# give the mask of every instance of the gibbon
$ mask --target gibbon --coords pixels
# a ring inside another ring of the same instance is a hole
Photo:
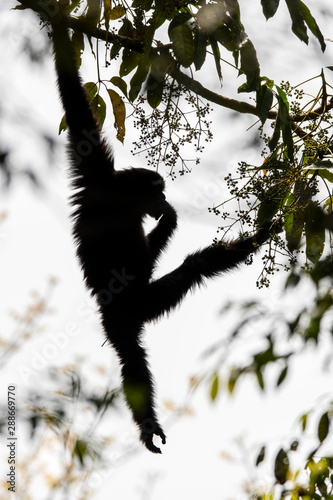
[[[254,236],[211,245],[186,257],[178,268],[157,280],[152,280],[152,274],[158,259],[176,229],[177,223],[176,211],[167,201],[164,194],[164,180],[159,174],[147,169],[135,168],[115,170],[112,150],[102,136],[79,75],[65,14],[50,20],[58,85],[68,128],[70,174],[73,191],[71,195],[73,230],[78,256],[83,272],[86,285],[97,301],[104,330],[108,340],[117,353],[121,366],[122,383],[126,401],[139,428],[141,440],[150,452],[161,453],[160,449],[153,442],[153,436],[159,436],[165,445],[166,438],[155,411],[153,380],[141,340],[145,323],[156,319],[179,304],[189,290],[202,283],[205,278],[211,278],[236,267],[269,238],[270,223],[266,223]],[[146,236],[143,229],[143,221],[147,215],[158,220],[155,228]]]

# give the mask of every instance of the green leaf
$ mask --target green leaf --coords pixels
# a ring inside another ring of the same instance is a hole
[[[122,26],[119,28],[118,33],[120,35],[126,37],[133,38],[134,36],[134,29],[132,24],[130,20],[126,18],[125,17],[122,21]]]
[[[261,390],[264,390],[264,382],[263,375],[261,369],[258,368],[255,372],[259,386]]]
[[[321,161],[317,161],[310,167],[316,170],[333,168],[333,162],[329,160],[325,160]]]
[[[147,100],[149,104],[153,109],[157,108],[162,100],[163,93],[164,87],[164,81],[160,79],[156,78],[153,72],[151,72],[148,77],[146,89],[147,89]]]
[[[280,138],[281,128],[280,120],[280,116],[279,113],[278,113],[275,123],[273,134],[268,143],[268,145],[271,151],[274,151],[277,145]]]
[[[171,40],[171,31],[178,26],[186,24],[193,16],[190,12],[181,12],[175,15],[175,16],[170,23],[168,29],[168,35]]]
[[[91,26],[96,27],[96,26],[99,22],[101,18],[101,4],[99,0],[87,0],[87,8],[88,6],[86,13],[86,20]]]
[[[288,369],[288,365],[286,365],[282,370],[278,378],[277,383],[277,387],[280,386],[285,379],[287,375]]]
[[[106,104],[103,98],[98,94],[97,94],[92,101],[92,106],[93,112],[97,119],[100,128],[102,128],[105,120],[106,114]]]
[[[112,104],[114,117],[115,119],[114,126],[117,131],[117,139],[123,143],[125,135],[125,128],[126,110],[125,105],[118,93],[111,89],[107,90]]]
[[[287,475],[289,468],[289,461],[288,457],[286,453],[283,449],[280,449],[275,459],[274,472],[275,477],[277,480],[281,485],[285,483],[287,479]]]
[[[322,443],[326,438],[329,432],[330,422],[329,416],[328,415],[328,411],[321,416],[318,426],[318,428],[317,433],[319,441]]]
[[[169,63],[168,59],[163,52],[159,55],[153,55],[151,58],[151,67],[146,86],[147,94],[147,98],[148,102],[153,109],[157,108],[162,100],[165,83],[165,77],[168,67]]]
[[[240,57],[241,63],[240,68],[246,76],[247,80],[246,91],[243,85],[238,90],[238,92],[250,92],[255,91],[258,87],[260,70],[259,63],[257,58],[256,51],[252,42],[248,39],[240,46]]]
[[[304,225],[304,218],[300,212],[294,212],[286,215],[284,220],[284,224],[286,235],[288,249],[292,252],[298,249],[303,231]]]
[[[296,273],[292,272],[288,275],[285,285],[285,289],[287,289],[291,287],[294,288],[298,285],[301,279],[300,275]],[[290,328],[292,334],[298,323],[292,322],[293,323],[289,323]]]
[[[273,99],[273,93],[271,89],[266,85],[261,85],[258,91],[257,92],[257,101],[256,103],[257,113],[263,125],[265,123],[267,116],[268,113],[272,105]]]
[[[142,61],[134,75],[131,79],[130,81],[129,100],[132,102],[136,99],[140,92],[143,84],[147,77],[149,72],[150,67],[150,63],[149,60],[145,62],[145,59],[142,59]]]
[[[306,234],[306,256],[312,263],[316,263],[320,258],[323,252],[325,244],[325,227],[324,214],[320,207],[317,206],[314,202],[310,202],[307,208],[306,213],[305,236]]]
[[[326,44],[325,43],[324,38],[319,28],[308,7],[300,0],[298,0],[298,5],[301,13],[305,22],[310,30],[313,34],[318,40],[320,44],[322,51],[323,52],[324,52],[326,48]]]
[[[104,14],[105,26],[108,32],[110,23],[111,15],[111,0],[103,0],[104,8]]]
[[[67,128],[66,115],[64,114],[59,125],[58,135],[60,135],[62,132],[67,130]]]
[[[194,34],[194,56],[193,56],[195,68],[198,72],[202,66],[206,58],[207,44],[207,36],[205,32],[200,28],[199,27],[195,29]]]
[[[128,49],[124,49],[123,54],[122,61],[120,66],[119,73],[120,77],[126,76],[127,75],[131,72],[138,66],[142,59],[142,54],[140,54],[134,51]]]
[[[127,83],[121,78],[117,76],[115,76],[110,79],[110,82],[121,90],[126,97],[127,97]]]
[[[219,79],[222,81],[222,74],[220,60],[220,53],[217,42],[213,37],[209,36],[209,41],[211,45],[214,57],[216,67]]]
[[[146,11],[150,9],[153,2],[153,0],[134,0],[132,4],[132,7],[135,8],[140,8]]]
[[[327,180],[331,183],[333,183],[333,173],[328,171],[327,169],[323,169],[319,171],[319,176],[322,178]]]
[[[333,276],[333,260],[331,256],[327,256],[325,259],[321,260],[314,265],[310,272],[311,279],[313,280],[316,285],[323,279]]]
[[[301,425],[303,433],[305,431],[307,426],[308,414],[303,414],[300,418]]]
[[[299,39],[307,44],[309,39],[307,33],[307,29],[304,22],[299,6],[299,0],[285,0],[292,20],[292,30]]]
[[[122,17],[126,14],[126,12],[125,8],[121,5],[118,5],[111,9],[110,14],[110,19],[112,20],[116,20]]]
[[[263,12],[267,20],[272,17],[273,17],[276,12],[279,5],[279,0],[261,0],[261,4],[262,6]]]
[[[169,35],[173,45],[173,49],[174,53],[180,64],[186,68],[192,64],[194,56],[194,50],[193,37],[191,29],[186,25],[178,25],[171,31]]]
[[[218,375],[216,372],[213,377],[213,381],[212,382],[210,395],[212,400],[214,401],[216,398],[218,393],[219,385],[219,380]]]
[[[293,158],[294,145],[293,142],[291,126],[289,114],[289,105],[286,94],[280,87],[276,86],[279,96],[279,108],[278,112],[282,134],[283,139],[284,143],[287,147],[288,156],[291,161]]]
[[[232,394],[234,390],[236,384],[242,372],[240,369],[234,368],[233,368],[230,373],[230,374],[228,382],[228,390],[230,394]]]
[[[95,82],[88,82],[84,84],[84,88],[85,88],[88,94],[88,97],[91,103],[97,94],[98,92],[98,88]]]
[[[257,457],[255,464],[257,466],[261,463],[262,463],[265,457],[265,455],[266,447],[264,446],[263,445]]]
[[[287,184],[276,184],[267,190],[263,199],[259,207],[257,215],[257,223],[260,225],[269,220],[271,220],[278,211],[282,206],[285,198],[290,188]]]
[[[229,51],[233,52],[235,51],[239,51],[243,42],[245,41],[246,37],[243,30],[233,22],[229,16],[225,17],[230,20],[229,25],[225,24],[222,26],[218,26],[210,35],[222,45]]]

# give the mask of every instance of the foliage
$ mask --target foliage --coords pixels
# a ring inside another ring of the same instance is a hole
[[[107,451],[114,446],[116,439],[110,435],[109,428],[106,433],[101,427],[102,417],[112,409],[117,408],[120,390],[90,388],[88,381],[82,374],[86,368],[91,377],[98,370],[105,375],[101,367],[87,367],[89,361],[80,359],[80,363],[62,364],[58,366],[50,366],[46,361],[43,369],[43,353],[31,349],[31,342],[43,331],[42,322],[52,311],[50,305],[56,281],[52,278],[43,296],[33,291],[30,303],[22,314],[14,311],[10,313],[16,326],[9,336],[0,335],[0,342],[2,352],[0,365],[3,372],[13,356],[17,356],[21,349],[30,348],[30,357],[31,365],[16,363],[15,369],[21,377],[22,382],[19,386],[19,397],[16,402],[16,425],[20,430],[20,444],[19,459],[16,463],[16,471],[20,480],[19,489],[27,500],[35,497],[37,483],[39,492],[46,491],[45,498],[90,498],[93,494],[97,479],[99,484],[109,477],[103,458]],[[0,434],[7,437],[8,417],[7,403],[2,402],[0,406]],[[135,452],[136,446],[127,439],[114,464]],[[4,481],[2,491],[3,500],[12,498],[13,493],[8,491],[7,486]],[[34,357],[39,360],[38,371],[34,365]],[[53,458],[45,462],[45,456]],[[33,378],[39,383],[31,383]]]
[[[115,125],[118,131],[117,138],[123,142],[125,133],[125,106],[114,106],[124,99],[134,110],[134,116],[140,116],[135,125],[141,129],[140,139],[136,143],[136,151],[145,151],[151,165],[157,167],[161,161],[167,165],[170,173],[175,175],[175,166],[177,157],[181,159],[180,172],[190,171],[189,162],[198,163],[199,157],[184,161],[182,147],[194,143],[196,152],[203,152],[202,134],[206,135],[206,141],[211,139],[209,123],[204,117],[210,108],[198,97],[241,112],[247,112],[258,116],[263,123],[267,117],[275,120],[275,127],[270,146],[275,150],[281,132],[286,143],[290,161],[293,155],[292,122],[289,115],[288,102],[285,93],[277,86],[273,95],[271,80],[260,76],[260,68],[254,45],[248,37],[241,19],[240,7],[237,0],[221,0],[213,2],[172,0],[166,2],[158,0],[146,1],[134,0],[130,6],[126,1],[114,5],[107,1],[66,0],[65,4],[70,26],[74,29],[73,39],[77,47],[79,64],[84,47],[83,33],[106,41],[105,65],[115,72],[113,59],[120,59],[119,74],[103,80],[99,76],[92,102],[95,110],[102,123],[105,117],[106,106],[100,93],[101,84],[105,87],[112,102]],[[235,101],[213,93],[191,77],[182,72],[181,67],[196,71],[209,67],[213,58],[218,80],[223,80],[223,64],[229,52],[232,56],[234,68],[246,79],[238,88],[238,93],[255,93],[256,107],[245,102]],[[285,0],[292,20],[292,30],[303,42],[308,43],[308,29],[317,38],[322,50],[326,50],[324,38],[310,11],[301,0]],[[55,0],[40,2],[33,0],[19,0],[19,9],[28,7],[37,11],[44,21],[59,14],[59,6]],[[276,13],[279,1],[261,1],[264,16],[268,19]],[[152,114],[147,116],[141,106],[146,100],[153,110]],[[277,111],[270,111],[274,100]]]

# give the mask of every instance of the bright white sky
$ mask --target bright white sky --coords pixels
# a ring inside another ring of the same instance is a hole
[[[212,500],[243,499],[242,481],[250,475],[247,463],[253,455],[243,454],[234,441],[242,435],[251,453],[259,449],[260,443],[269,441],[278,447],[291,435],[290,430],[301,413],[307,411],[318,397],[331,389],[330,375],[321,371],[323,356],[316,352],[318,363],[313,363],[313,353],[309,351],[293,365],[294,372],[289,383],[278,392],[259,393],[251,381],[243,382],[232,399],[224,391],[215,405],[210,404],[206,387],[202,387],[190,401],[193,416],[174,418],[162,407],[167,400],[182,406],[187,394],[189,376],[199,372],[203,365],[200,356],[212,344],[227,335],[228,327],[217,314],[227,299],[238,297],[262,299],[273,312],[279,311],[280,284],[278,279],[273,279],[270,291],[258,291],[254,284],[260,270],[260,257],[254,266],[215,280],[205,288],[189,296],[179,310],[147,329],[146,343],[149,348],[151,367],[157,382],[157,398],[161,407],[160,414],[169,438],[161,456],[155,456],[141,449],[128,460],[119,465],[116,458],[119,447],[115,445],[115,456],[110,457],[110,474],[95,491],[94,499],[113,498],[134,498],[166,500],[170,497],[200,499],[206,496]],[[45,291],[48,276],[56,276],[59,281],[52,304],[55,313],[44,321],[45,332],[29,343],[11,359],[6,377],[1,377],[1,398],[9,382],[16,382],[22,395],[31,384],[38,384],[42,371],[30,377],[26,385],[17,368],[30,367],[36,352],[41,353],[52,337],[74,321],[82,332],[49,363],[60,364],[73,361],[79,355],[89,356],[92,365],[101,363],[107,366],[113,385],[118,383],[117,360],[109,348],[100,348],[103,338],[96,315],[90,315],[89,320],[81,313],[93,305],[82,283],[71,238],[66,198],[68,193],[64,164],[65,160],[64,147],[59,153],[57,167],[53,170],[42,165],[31,132],[23,127],[33,119],[38,128],[57,138],[57,131],[62,112],[54,82],[53,64],[50,58],[43,67],[32,66],[20,49],[24,44],[24,36],[36,32],[36,44],[42,39],[36,23],[24,12],[8,11],[15,1],[2,0],[0,10],[0,111],[6,114],[15,109],[21,133],[19,137],[10,129],[0,128],[1,146],[10,143],[18,164],[25,160],[34,167],[45,183],[46,193],[36,195],[25,181],[18,182],[11,192],[1,194],[0,213],[7,210],[8,218],[0,228],[0,271],[2,290],[1,335],[10,335],[12,325],[8,310],[22,311],[28,302],[30,290]],[[178,208],[180,215],[179,231],[161,264],[161,274],[178,265],[186,254],[212,241],[218,221],[207,213],[207,208],[228,197],[226,187],[215,179],[217,171],[224,173],[242,160],[259,162],[259,152],[249,148],[246,130],[254,121],[250,116],[235,121],[225,110],[217,110],[211,117],[214,123],[214,142],[206,148],[205,158],[192,174],[166,184],[168,200]],[[241,2],[244,23],[257,51],[263,74],[279,82],[288,79],[294,84],[320,73],[322,67],[332,65],[333,44],[328,41],[325,55],[311,35],[308,48],[291,34],[283,1],[278,16],[266,23],[258,1]],[[327,38],[332,38],[333,10],[330,0],[305,0]],[[136,443],[136,433],[128,411],[124,411],[110,422],[110,430],[120,444]],[[129,131],[124,147],[115,143],[116,165],[144,166],[144,159],[130,156],[133,131]],[[223,94],[235,98],[234,72],[225,66]],[[211,86],[220,91],[218,79],[213,72],[201,71],[197,78]],[[95,67],[92,61],[85,64],[84,80],[96,80]],[[220,457],[223,452],[238,458],[240,462],[226,461]],[[249,336],[247,344],[238,348],[248,350],[258,342]],[[106,135],[114,138],[114,130],[110,119]],[[30,453],[22,443],[19,454]]]

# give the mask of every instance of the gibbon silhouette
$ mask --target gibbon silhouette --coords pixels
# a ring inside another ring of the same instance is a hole
[[[165,445],[166,438],[155,411],[153,380],[148,365],[145,351],[141,344],[144,324],[159,317],[179,304],[188,292],[206,278],[211,278],[236,267],[269,238],[270,223],[266,223],[254,236],[211,245],[186,257],[178,268],[159,279],[152,281],[152,274],[158,259],[177,227],[177,217],[175,209],[167,202],[164,193],[164,180],[158,173],[142,168],[115,170],[112,150],[102,136],[79,75],[65,14],[51,20],[53,48],[59,89],[68,127],[70,174],[73,191],[71,195],[73,230],[78,256],[83,272],[86,285],[98,303],[103,327],[108,340],[115,350],[120,360],[123,390],[134,420],[139,427],[141,440],[151,452],[160,453],[160,449],[153,442],[154,435],[159,436]],[[155,228],[148,234],[144,235],[143,220],[147,215],[158,220]]]

